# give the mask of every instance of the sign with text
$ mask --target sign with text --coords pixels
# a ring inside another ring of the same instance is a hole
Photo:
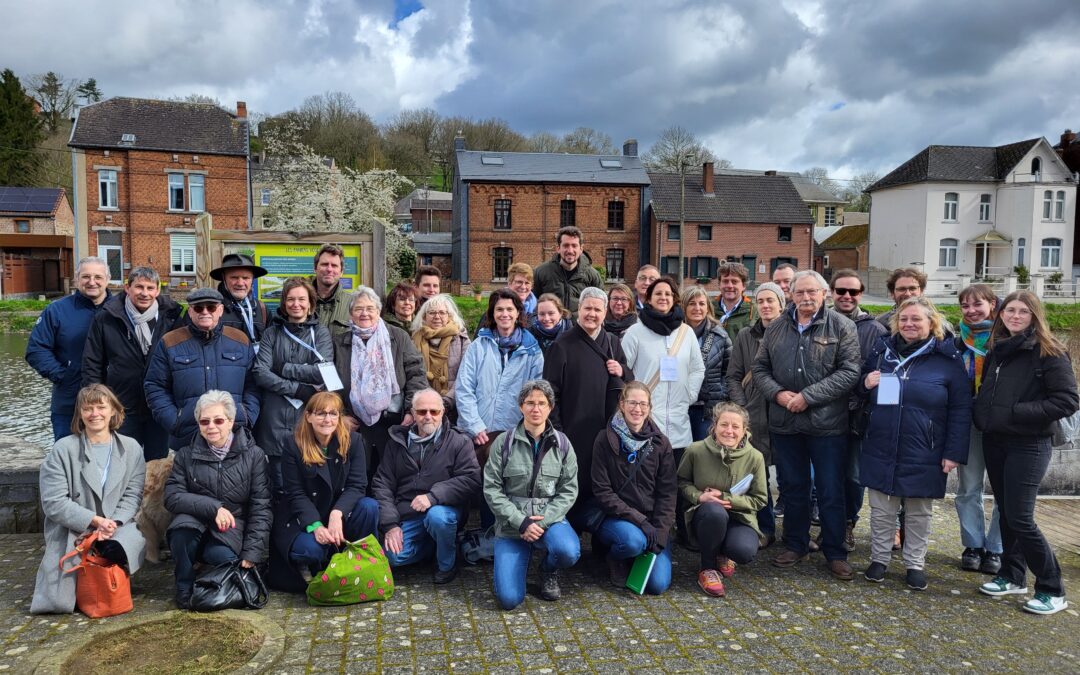
[[[314,257],[321,245],[317,244],[283,243],[260,243],[253,245],[253,255],[255,263],[268,271],[267,275],[259,279],[257,291],[259,299],[266,303],[269,309],[274,309],[280,303],[282,286],[288,278],[297,276],[309,278],[313,275]],[[344,267],[340,283],[342,288],[353,289],[362,284],[361,269],[361,244],[347,244],[342,246],[345,253]]]

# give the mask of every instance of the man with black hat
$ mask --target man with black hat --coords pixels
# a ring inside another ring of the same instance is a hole
[[[248,336],[256,352],[262,333],[268,322],[268,312],[265,304],[258,300],[253,290],[253,281],[267,274],[267,270],[255,264],[251,256],[244,254],[234,253],[223,256],[221,266],[210,271],[211,278],[220,282],[217,290],[224,299],[224,309],[221,319],[221,324],[242,330]]]
[[[190,443],[199,426],[194,414],[195,405],[200,396],[210,390],[221,390],[231,393],[237,408],[235,422],[251,430],[259,414],[260,400],[251,370],[255,355],[252,342],[242,330],[221,324],[225,302],[220,292],[210,288],[202,288],[191,292],[187,297],[188,312],[182,326],[166,333],[152,350],[144,386],[146,400],[156,421],[169,432],[169,448],[177,450]]]

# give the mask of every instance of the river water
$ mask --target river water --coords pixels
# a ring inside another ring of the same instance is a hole
[[[14,436],[30,443],[46,447],[52,444],[50,413],[51,384],[30,368],[24,358],[29,333],[0,333],[0,434]]]

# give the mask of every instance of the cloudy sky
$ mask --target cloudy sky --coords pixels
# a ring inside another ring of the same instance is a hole
[[[528,0],[244,0],[184,2],[38,0],[5,4],[5,37],[0,46],[0,64],[22,76],[52,70],[73,78],[95,77],[106,96],[167,97],[200,91],[228,104],[245,99],[250,110],[272,114],[298,106],[307,95],[338,90],[349,92],[378,122],[386,121],[401,109],[429,106],[446,115],[500,116],[524,134],[589,126],[611,135],[617,144],[636,136],[645,150],[664,128],[678,123],[692,130],[717,154],[741,168],[796,170],[822,165],[840,179],[869,168],[884,173],[929,144],[995,145],[1044,135],[1054,143],[1065,127],[1080,128],[1080,89],[1075,85],[1080,53],[1080,4],[1075,0],[880,0],[876,2],[849,0]]]

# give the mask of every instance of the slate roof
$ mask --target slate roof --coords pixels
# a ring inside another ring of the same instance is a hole
[[[635,185],[649,185],[649,177],[639,157],[633,156],[554,153],[533,153],[457,150],[456,155],[458,174],[463,181],[526,183],[536,182]],[[483,163],[483,157],[493,157],[502,159],[502,164]],[[619,162],[619,167],[603,167],[600,160],[607,162]]]
[[[931,145],[867,188],[866,193],[894,186],[927,181],[956,182],[995,182],[1003,180],[1027,153],[1043,139],[1037,138],[995,147]]]
[[[248,155],[247,134],[247,122],[215,105],[118,97],[81,108],[69,142],[70,147],[147,150],[201,154],[234,155],[244,156]],[[134,143],[124,143],[121,138],[126,134],[134,134]]]
[[[798,172],[776,171],[776,175],[789,177],[805,203],[845,204],[846,200],[838,197]],[[716,169],[716,174],[745,176],[766,175],[765,170],[731,169]]]
[[[714,177],[714,195],[703,194],[701,174],[687,175],[686,177],[686,220],[693,222],[742,223],[814,224],[807,207],[789,177],[781,176],[719,174]],[[680,207],[680,178],[678,174],[649,172],[648,176],[652,183],[652,208],[658,220],[667,221],[678,220]]]
[[[37,188],[0,186],[0,214],[8,216],[24,215],[29,216],[49,216],[55,213],[66,192],[61,188]]]
[[[869,229],[869,225],[852,225],[842,227],[833,235],[820,244],[823,250],[850,249],[856,248],[868,241]]]

